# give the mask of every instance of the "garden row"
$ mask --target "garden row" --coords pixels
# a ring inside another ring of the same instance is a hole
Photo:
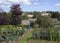
[[[37,28],[34,30],[31,38],[34,40],[35,39],[40,39],[47,40],[60,41],[60,25],[58,25],[54,26],[55,27],[45,29],[41,28],[37,29]]]
[[[10,25],[8,26],[0,26],[0,41],[12,41],[17,39],[18,37],[23,35],[25,31],[23,31],[25,30],[19,27],[15,27]]]

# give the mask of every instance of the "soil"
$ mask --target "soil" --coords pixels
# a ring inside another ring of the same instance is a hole
[[[53,41],[41,40],[30,40],[26,43],[60,43],[60,41]]]

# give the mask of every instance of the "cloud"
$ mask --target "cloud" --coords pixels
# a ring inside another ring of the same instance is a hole
[[[4,1],[0,0],[0,4]]]
[[[29,0],[0,0],[0,4],[9,4],[7,5],[14,3],[21,3],[25,5],[31,5],[33,3]]]
[[[4,8],[5,7],[10,7],[12,3],[19,3],[20,5],[20,3],[24,5],[29,5],[33,4],[29,1],[31,0],[0,0],[0,7]]]
[[[7,2],[5,3],[9,5],[11,3]]]
[[[7,4],[8,4],[10,3],[5,0],[0,0],[0,5]]]
[[[8,2],[17,3],[22,3],[26,5],[30,5],[33,4],[29,1],[31,0],[8,0]]]
[[[3,8],[6,6],[2,5],[0,7]]]
[[[56,6],[60,6],[60,3],[59,3],[57,4],[56,5]]]
[[[32,3],[31,4],[30,0],[22,0],[22,4],[23,3],[27,5],[31,5]]]
[[[19,0],[6,0],[9,2],[13,2],[16,3],[21,1]]]

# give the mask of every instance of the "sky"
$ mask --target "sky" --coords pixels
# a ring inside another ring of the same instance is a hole
[[[60,0],[0,0],[0,10],[2,8],[4,11],[9,12],[10,11],[10,7],[13,3],[17,3],[21,5],[20,8],[21,6],[22,11],[60,11]]]

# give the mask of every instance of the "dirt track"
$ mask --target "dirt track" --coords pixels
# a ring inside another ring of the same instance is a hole
[[[60,41],[52,41],[40,40],[30,40],[26,43],[60,43]]]

